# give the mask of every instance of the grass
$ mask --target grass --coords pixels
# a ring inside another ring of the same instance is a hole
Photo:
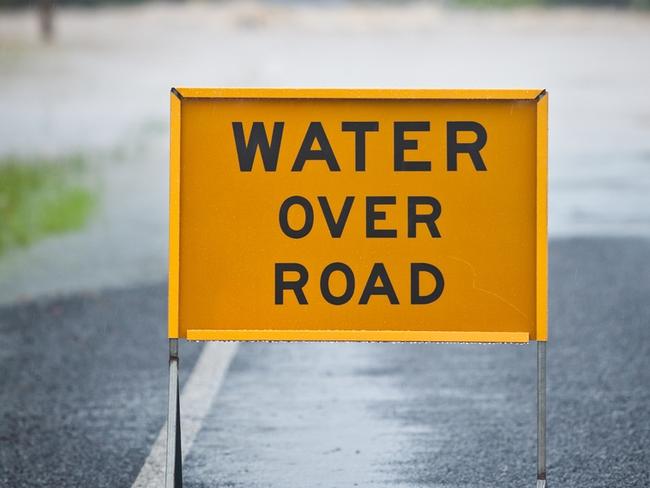
[[[477,8],[505,8],[528,7],[603,7],[627,8],[646,9],[650,8],[650,0],[453,0],[449,5],[454,5]]]
[[[96,198],[84,181],[87,166],[82,156],[68,156],[58,159],[36,158],[25,158],[13,156],[0,157],[0,255],[12,247],[26,246],[49,235],[62,233],[82,228],[87,222],[96,206]]]

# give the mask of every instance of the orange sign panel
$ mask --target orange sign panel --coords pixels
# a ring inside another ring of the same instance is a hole
[[[196,340],[449,341],[507,342],[546,341],[547,279],[547,94],[539,90],[415,90],[173,89],[171,97],[171,145],[169,337]]]

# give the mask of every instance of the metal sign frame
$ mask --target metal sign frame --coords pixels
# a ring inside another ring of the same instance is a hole
[[[165,488],[182,488],[182,460],[178,340],[183,338],[191,340],[256,340],[239,333],[231,338],[227,334],[209,335],[188,332],[187,337],[181,337],[179,323],[180,212],[180,185],[181,101],[186,98],[209,98],[252,99],[276,98],[295,99],[367,99],[428,100],[432,99],[451,100],[520,100],[535,101],[537,105],[536,152],[536,282],[537,400],[537,477],[536,488],[546,488],[546,353],[547,331],[547,163],[548,154],[547,129],[548,98],[546,90],[387,90],[365,89],[344,90],[340,89],[233,89],[171,88],[170,189],[169,282],[168,323],[169,351],[169,384]],[[364,331],[353,339],[330,330],[330,336],[318,340],[339,341],[443,342],[529,342],[529,334],[489,332],[472,335],[456,332],[402,331],[398,334],[379,334],[375,331]],[[283,331],[272,331],[266,340],[289,340],[306,341],[315,339],[307,333],[303,337],[289,336]]]

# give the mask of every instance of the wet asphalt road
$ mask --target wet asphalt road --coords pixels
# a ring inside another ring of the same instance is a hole
[[[186,460],[185,475],[186,487],[315,487],[372,486],[408,487],[533,486],[535,475],[535,345],[295,344],[254,343],[241,345],[221,390]],[[0,486],[130,487],[165,419],[166,392],[165,287],[159,285],[0,308],[0,390]],[[645,487],[650,481],[650,241],[639,239],[584,239],[553,241],[550,246],[549,435],[549,485],[561,487]],[[182,344],[182,379],[188,375],[201,345]]]

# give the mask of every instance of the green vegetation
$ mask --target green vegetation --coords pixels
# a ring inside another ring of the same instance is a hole
[[[650,0],[451,0],[453,5],[482,8],[502,8],[525,7],[533,6],[540,7],[557,7],[570,6],[593,7],[637,8],[650,8]]]
[[[25,246],[47,235],[66,232],[80,228],[87,222],[96,204],[96,199],[84,179],[86,168],[84,160],[81,156],[71,156],[61,159],[25,158],[11,157],[0,157],[0,254],[15,246]]]

